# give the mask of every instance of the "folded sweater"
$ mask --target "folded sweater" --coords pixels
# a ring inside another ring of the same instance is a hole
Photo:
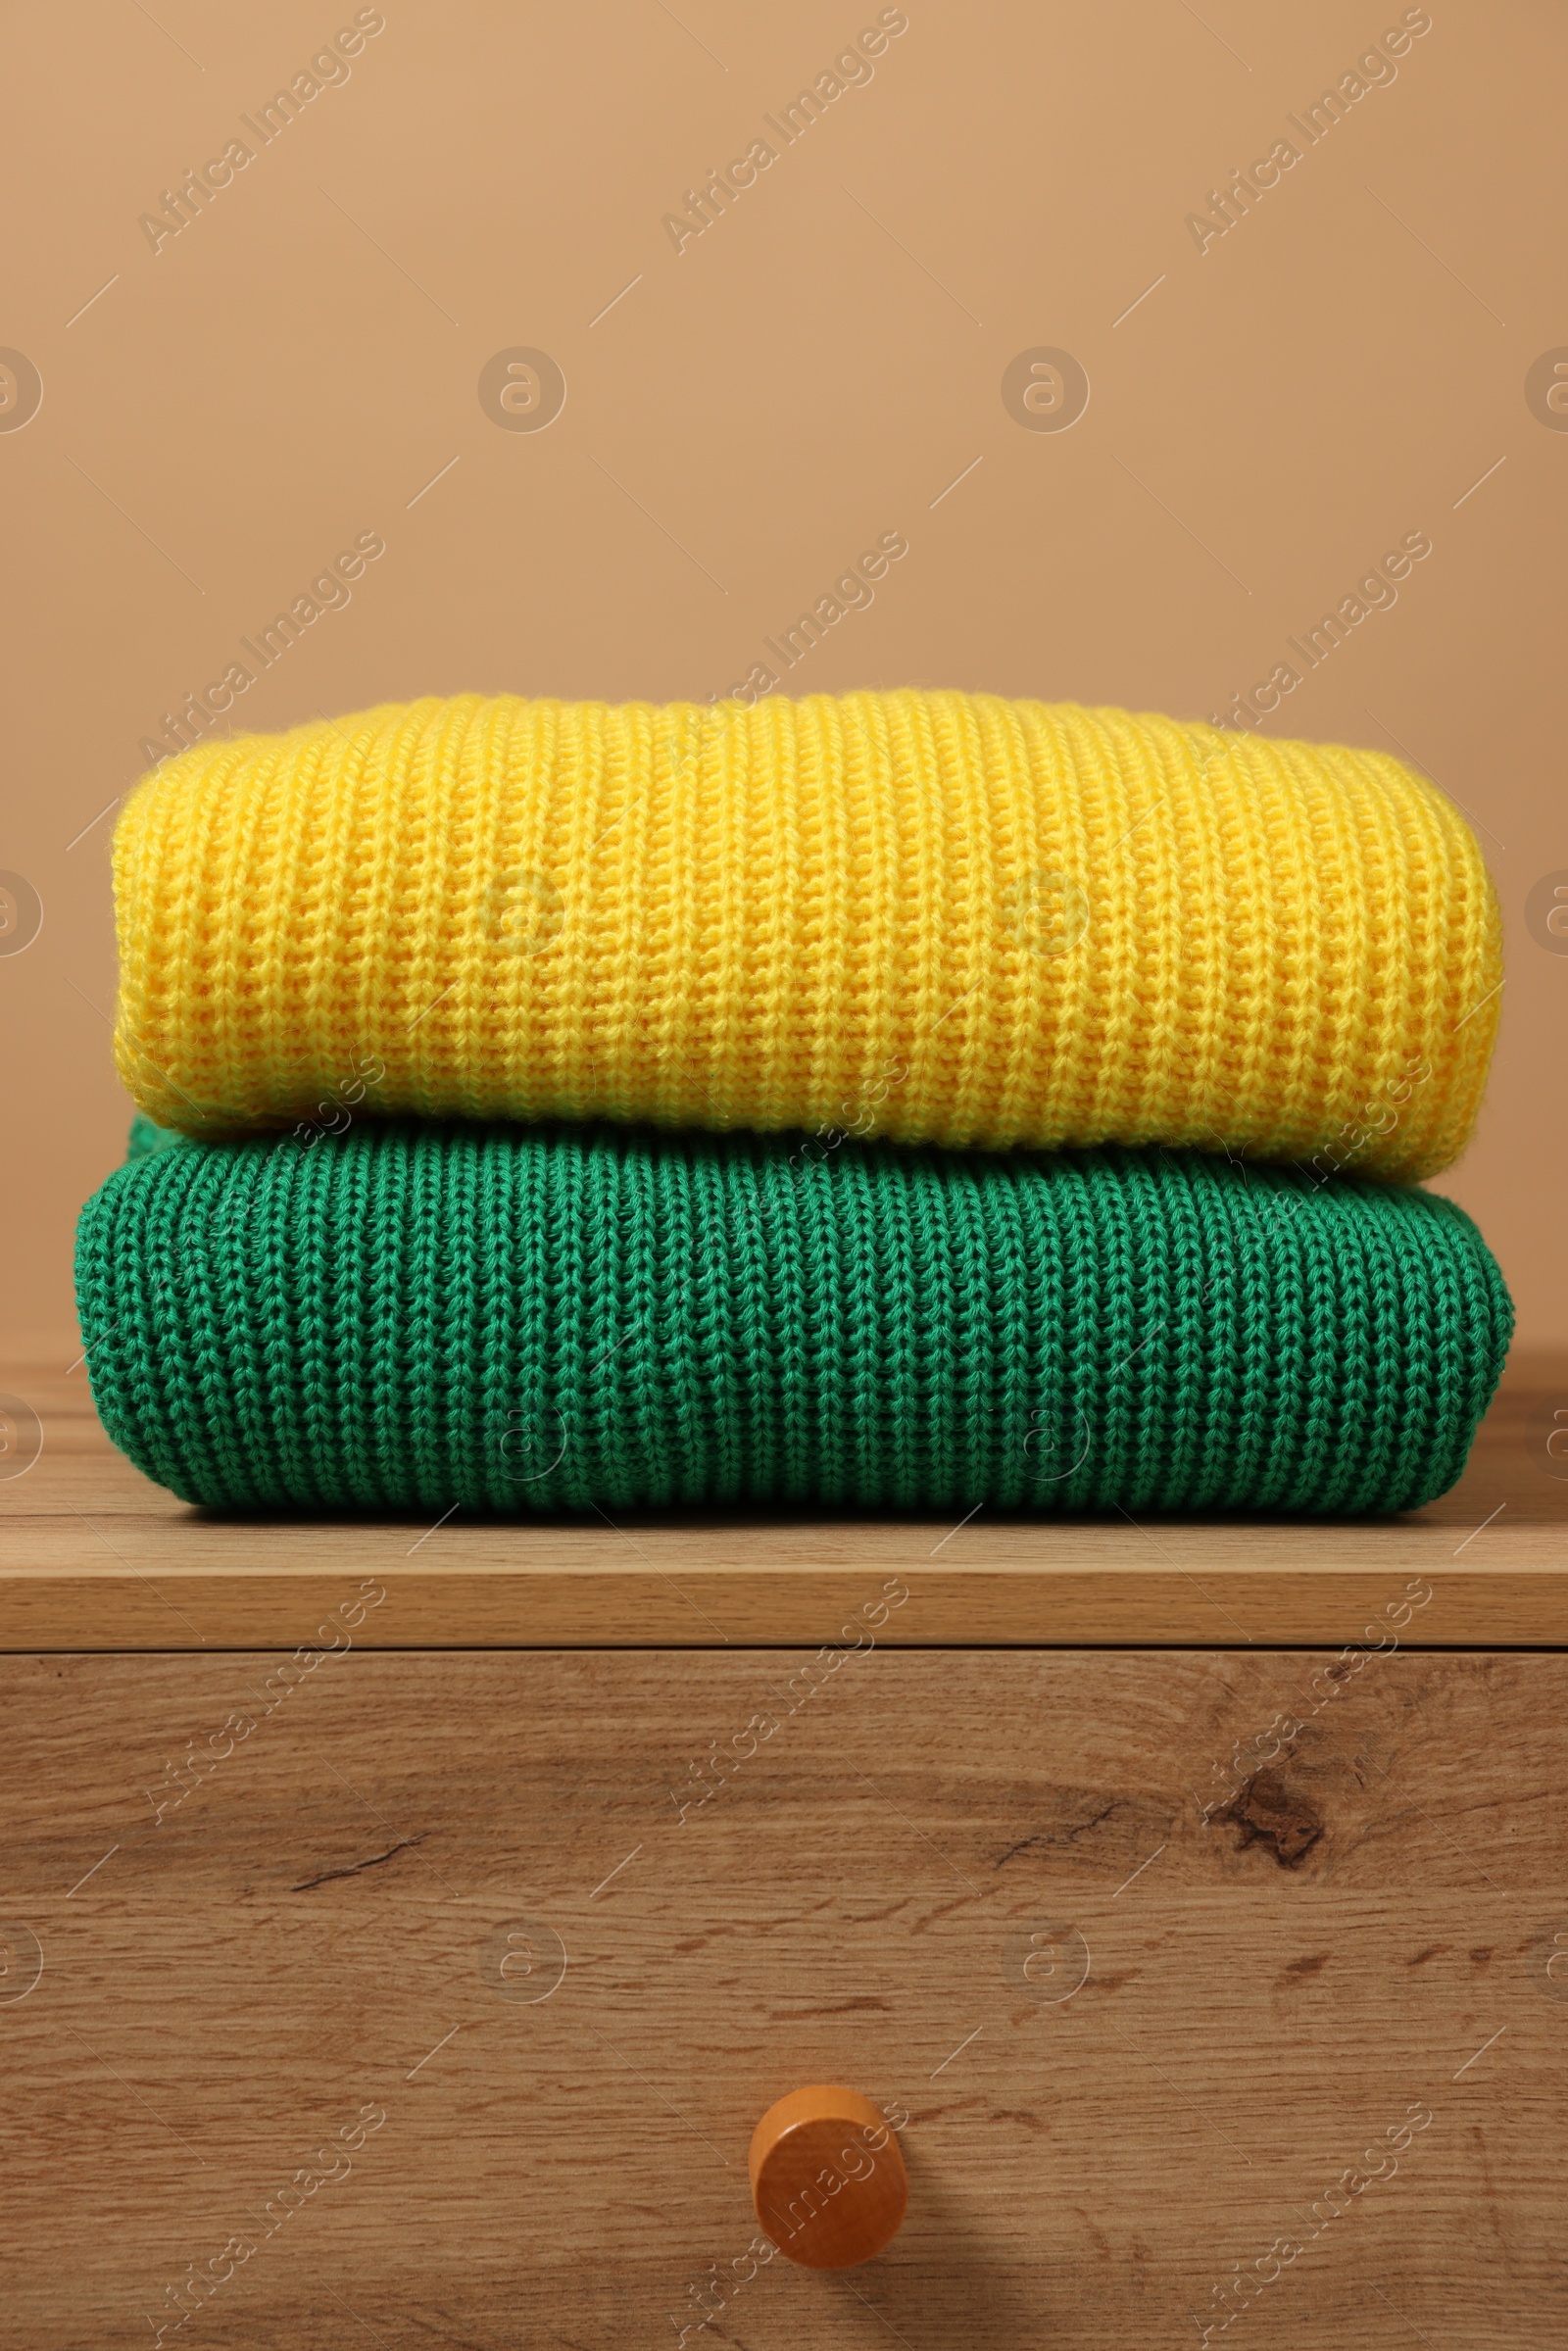
[[[122,971],[117,1055],[137,1103],[162,1124],[203,1134],[336,1120],[346,1102],[427,1117],[624,1119],[669,1126],[811,1128],[961,1146],[1184,1142],[1411,1180],[1451,1161],[1471,1133],[1495,1028],[1501,971],[1497,907],[1472,832],[1432,785],[1385,755],[1283,742],[1161,718],[942,691],[658,707],[460,696],[191,749],[144,779],[120,819],[115,852]]]
[[[377,1125],[358,1119],[342,1137],[180,1144],[138,1156],[114,1173],[83,1211],[77,1246],[78,1298],[92,1390],[109,1434],[148,1475],[197,1503],[429,1513],[748,1502],[933,1510],[1275,1508],[1317,1513],[1410,1509],[1455,1480],[1506,1352],[1512,1310],[1498,1270],[1465,1213],[1445,1198],[1347,1177],[1323,1181],[1187,1151],[955,1152],[798,1138],[653,1134],[638,1129]]]

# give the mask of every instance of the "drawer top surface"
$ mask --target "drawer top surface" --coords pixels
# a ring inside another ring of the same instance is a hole
[[[387,1590],[363,1639],[379,1646],[689,1646],[837,1642],[854,1614],[892,1583],[907,1593],[877,1638],[905,1645],[1080,1644],[1228,1646],[1363,1641],[1378,1611],[1417,1587],[1432,1589],[1407,1636],[1437,1645],[1554,1645],[1568,1641],[1568,1358],[1536,1356],[1511,1364],[1459,1485],[1424,1511],[1384,1520],[1315,1521],[1256,1518],[1002,1517],[982,1509],[956,1526],[937,1518],[698,1512],[480,1522],[223,1517],[188,1507],[145,1479],[110,1444],[95,1415],[83,1369],[0,1364],[0,1396],[35,1414],[42,1446],[27,1467],[0,1480],[0,1649],[181,1649],[310,1644],[323,1616],[367,1580]]]

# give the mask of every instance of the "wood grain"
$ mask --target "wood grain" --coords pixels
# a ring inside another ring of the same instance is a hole
[[[1254,2298],[1227,2344],[1544,2351],[1568,2330],[1560,2190],[1568,2145],[1568,2006],[1545,1968],[1568,1939],[1568,1659],[1395,1652],[1336,1681],[1327,1660],[1299,1653],[870,1652],[788,1710],[799,1655],[688,1651],[342,1655],[262,1714],[270,1657],[13,1658],[0,1663],[8,1766],[0,1791],[12,1996],[33,1934],[43,1970],[24,1997],[0,1997],[8,2140],[0,2340],[23,2351],[151,2345],[190,2263],[233,2270],[168,2343],[222,2347],[627,2346],[708,2341],[769,2351],[985,2343],[993,2351],[1132,2351],[1200,2342],[1240,2263]],[[907,2220],[880,2261],[838,2278],[757,2260],[746,2152],[759,2114],[804,2080],[854,2082],[893,2118],[910,2177]],[[168,1766],[248,1708],[254,1727],[155,1820]],[[736,1760],[699,1805],[692,1767],[718,1743]],[[776,1727],[744,1758],[754,1717]]]
[[[1456,1490],[1423,1512],[1385,1521],[1002,1519],[983,1511],[958,1528],[937,1520],[673,1514],[493,1524],[226,1519],[187,1508],[141,1477],[106,1441],[80,1373],[0,1370],[0,1389],[24,1397],[43,1427],[43,1453],[24,1474],[0,1480],[0,1649],[291,1646],[307,1642],[363,1578],[379,1579],[389,1595],[360,1636],[369,1645],[659,1645],[828,1641],[889,1576],[902,1578],[912,1595],[885,1636],[903,1644],[1344,1642],[1360,1639],[1369,1620],[1414,1576],[1434,1586],[1421,1638],[1450,1646],[1568,1643],[1568,1486],[1544,1451],[1550,1412],[1560,1403],[1568,1427],[1568,1358],[1513,1366]]]

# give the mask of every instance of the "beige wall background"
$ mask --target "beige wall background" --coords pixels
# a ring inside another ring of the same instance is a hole
[[[1552,930],[1554,876],[1568,883],[1560,677],[1568,507],[1568,284],[1564,272],[1568,22],[1549,0],[1440,0],[1410,11],[1385,0],[1104,0],[1098,6],[852,0],[579,0],[570,8],[475,4],[90,0],[12,12],[0,34],[12,116],[0,159],[10,229],[0,372],[9,700],[0,830],[0,1047],[7,1119],[4,1308],[12,1345],[64,1363],[76,1353],[69,1264],[75,1210],[122,1152],[128,1109],[109,1060],[115,971],[107,856],[117,801],[233,662],[257,674],[217,724],[270,729],[387,699],[466,688],[619,699],[726,692],[882,533],[903,533],[909,553],[783,677],[788,692],[916,682],[1216,715],[1286,664],[1300,680],[1259,717],[1266,730],[1402,750],[1471,813],[1494,871],[1509,933],[1502,1035],[1479,1141],[1444,1185],[1480,1219],[1515,1289],[1524,1343],[1568,1341],[1560,1197],[1568,1161],[1568,915]],[[268,667],[243,649],[366,532],[386,551]],[[1409,533],[1432,545],[1396,587],[1357,589]],[[753,155],[700,233],[687,195]],[[1313,665],[1290,645],[1338,609],[1345,638]],[[821,111],[790,138],[785,109],[807,88]]]

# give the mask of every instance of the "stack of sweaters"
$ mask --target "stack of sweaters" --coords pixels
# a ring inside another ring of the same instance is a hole
[[[82,1212],[76,1279],[91,1383],[106,1428],[141,1469],[190,1501],[230,1507],[514,1512],[753,1503],[907,1509],[1383,1512],[1419,1506],[1456,1479],[1506,1354],[1512,1309],[1496,1265],[1466,1214],[1417,1182],[1455,1158],[1473,1129],[1496,1023],[1501,977],[1498,910],[1472,832],[1431,785],[1387,756],[1261,739],[1155,717],[942,691],[661,707],[459,696],[189,750],[141,783],[121,816],[115,854],[122,978],[116,1052],[140,1112],[129,1156]]]

